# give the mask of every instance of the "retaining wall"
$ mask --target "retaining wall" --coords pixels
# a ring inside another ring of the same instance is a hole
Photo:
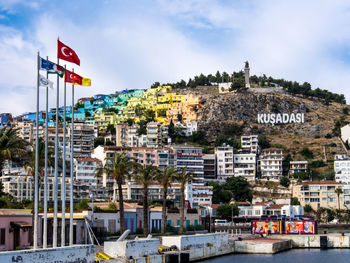
[[[297,248],[320,248],[321,246],[321,236],[326,236],[327,238],[327,247],[330,248],[350,248],[350,236],[346,235],[342,236],[341,234],[328,234],[323,235],[276,235],[271,238],[276,239],[290,239],[291,241],[292,247]]]
[[[0,262],[33,263],[94,263],[94,257],[95,249],[93,245],[74,245],[74,246],[54,248],[43,249],[21,250],[16,251],[0,252]]]
[[[170,247],[174,245],[180,250],[188,250],[192,247],[203,247],[208,246],[219,247],[223,245],[228,243],[228,234],[226,233],[214,233],[210,234],[201,234],[185,236],[166,236],[162,237],[162,244]]]
[[[159,240],[160,239],[154,238],[150,239],[129,240],[121,241],[108,241],[104,242],[104,252],[112,257],[129,259],[130,257],[134,258],[138,258],[150,255],[158,254]]]

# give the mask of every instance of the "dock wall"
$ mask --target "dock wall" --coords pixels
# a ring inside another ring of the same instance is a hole
[[[276,235],[270,238],[277,239],[291,240],[292,248],[350,248],[350,236],[346,235],[342,236],[341,234],[330,234],[326,235]]]
[[[228,243],[229,238],[227,233],[213,233],[211,234],[202,234],[183,236],[166,236],[162,237],[162,243],[164,246],[168,246],[170,247],[175,245],[179,250],[187,250],[191,248],[192,247],[203,247],[207,246],[220,247],[220,246]]]
[[[35,263],[51,263],[55,262],[64,263],[94,263],[94,255],[95,249],[93,245],[74,245],[74,246],[54,248],[42,249],[20,250],[16,251],[0,252],[0,262]]]

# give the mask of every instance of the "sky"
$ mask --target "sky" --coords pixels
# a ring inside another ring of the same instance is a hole
[[[283,1],[271,0],[113,0],[0,0],[0,112],[10,112],[16,115],[36,109],[36,57],[38,50],[43,58],[48,56],[51,61],[56,61],[57,47],[57,38],[75,50],[81,61],[80,67],[68,62],[60,61],[60,65],[65,65],[84,77],[92,78],[92,87],[75,87],[75,98],[86,97],[99,93],[108,94],[125,89],[147,89],[156,81],[163,83],[187,80],[195,75],[214,73],[218,70],[230,73],[243,69],[245,60],[250,62],[251,74],[271,76],[301,82],[310,82],[314,88],[327,89],[331,91],[344,94],[348,102],[350,101],[349,87],[350,83],[350,2],[342,0],[287,0]],[[55,107],[56,99],[55,90],[49,90],[49,108]],[[45,89],[40,89],[40,110],[45,108]],[[71,86],[67,83],[67,105],[71,105]],[[60,105],[63,105],[63,82],[60,81]],[[49,77],[56,84],[56,77]]]

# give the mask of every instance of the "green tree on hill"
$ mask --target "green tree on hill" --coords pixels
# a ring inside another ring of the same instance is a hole
[[[225,219],[229,221],[231,221],[232,217],[238,216],[239,214],[239,209],[237,205],[235,204],[231,204],[227,203],[222,205],[217,208],[217,214],[220,218]]]
[[[313,152],[307,147],[303,147],[303,149],[298,152],[305,158],[308,159],[313,159],[314,155],[313,157]]]

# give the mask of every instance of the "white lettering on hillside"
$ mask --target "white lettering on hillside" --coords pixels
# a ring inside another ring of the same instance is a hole
[[[283,124],[300,123],[304,123],[305,118],[304,113],[290,113],[292,114],[286,113],[259,113],[257,116],[257,120],[258,124],[273,124],[271,125],[279,124]]]

